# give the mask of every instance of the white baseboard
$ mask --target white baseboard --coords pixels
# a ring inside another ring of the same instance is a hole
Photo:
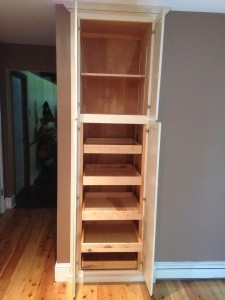
[[[16,204],[15,199],[15,195],[10,196],[12,197],[6,197],[5,200],[6,205],[6,209],[11,209],[15,208]]]
[[[225,261],[216,261],[214,262],[155,262],[155,280],[164,280],[168,279],[172,280],[179,279],[183,279],[187,280],[194,279],[208,279],[225,278]],[[130,270],[116,270],[114,271],[79,271],[76,280],[76,282],[80,283],[84,282],[86,283],[99,282],[140,282],[144,281],[143,275],[140,271]],[[55,282],[67,282],[71,279],[70,268],[70,263],[56,263],[55,268]]]
[[[56,263],[55,266],[55,281],[58,282],[68,282],[70,277],[70,263]]]
[[[102,271],[98,270],[94,270],[92,271],[79,271],[76,280],[76,282],[80,283],[84,283],[105,282],[143,282],[144,280],[143,276],[141,271],[135,270],[114,270],[110,271],[106,270]]]
[[[155,280],[162,279],[208,279],[225,278],[225,261],[203,261],[197,262],[155,262]]]
[[[0,199],[0,214],[4,213],[6,210],[6,202],[3,196],[1,196]]]
[[[94,271],[80,271],[78,272],[78,276],[76,278],[76,282],[80,283],[107,282],[139,282],[144,281],[143,275],[140,271],[130,270],[104,271],[96,271],[92,270]],[[56,263],[55,266],[55,281],[58,282],[67,282],[71,280],[70,267],[70,263]]]

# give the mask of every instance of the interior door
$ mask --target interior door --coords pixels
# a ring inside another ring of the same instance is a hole
[[[153,121],[158,119],[158,115],[159,95],[160,91],[161,71],[161,67],[162,57],[163,45],[164,23],[164,13],[161,18],[158,20],[156,22],[153,26],[153,30],[154,34],[152,34],[152,50],[151,48],[152,54],[152,60],[153,62],[151,78],[152,78],[151,83],[151,87],[150,108],[150,117]]]
[[[27,164],[26,151],[26,147],[25,143],[27,142],[26,138],[27,138],[26,134],[25,121],[25,101],[26,103],[24,88],[25,90],[25,78],[21,75],[17,73],[11,73],[11,90],[12,100],[13,122],[13,126],[14,148],[14,154],[15,176],[15,194],[17,194],[26,186],[27,182],[27,170],[26,168]]]
[[[147,155],[148,159],[146,169],[145,194],[144,219],[143,249],[143,272],[145,281],[150,294],[151,296],[153,292],[154,263],[155,247],[156,214],[157,208],[157,201],[158,179],[159,156],[160,148],[160,143],[161,123],[155,122],[151,122],[148,126],[149,130],[147,140]]]

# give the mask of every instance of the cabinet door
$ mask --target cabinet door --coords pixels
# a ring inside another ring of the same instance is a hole
[[[157,200],[158,178],[159,155],[160,147],[160,138],[161,124],[156,122],[151,122],[149,125],[148,139],[147,146],[147,164],[146,169],[145,192],[145,200],[146,198],[144,209],[144,223],[143,246],[143,272],[145,281],[149,291],[150,295],[152,295],[153,289],[154,262],[155,246],[155,236],[156,220]]]
[[[155,23],[153,27],[152,44],[152,64],[151,77],[151,81],[150,112],[150,119],[153,120],[157,120],[158,118],[158,114],[159,96],[160,90],[161,72],[162,52],[163,48],[163,44],[164,24],[164,13],[161,18]]]

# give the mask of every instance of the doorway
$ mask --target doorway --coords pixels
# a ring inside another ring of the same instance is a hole
[[[13,131],[14,151],[14,159],[15,181],[15,195],[18,195],[21,190],[29,186],[29,151],[28,146],[29,142],[28,133],[27,110],[27,85],[26,76],[18,72],[11,72],[10,76],[11,86],[12,108]]]
[[[14,71],[10,73],[12,110],[13,140],[14,153],[15,195],[17,208],[31,208],[56,207],[57,197],[56,191],[57,189],[57,144],[56,113],[57,107],[56,84],[56,74],[25,71]]]

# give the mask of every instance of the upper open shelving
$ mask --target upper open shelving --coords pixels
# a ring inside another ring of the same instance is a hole
[[[139,22],[105,21],[89,20],[81,20],[81,68],[80,72],[81,78],[81,114],[139,115],[147,115],[149,80],[150,67],[149,67],[151,47],[151,23]]]

